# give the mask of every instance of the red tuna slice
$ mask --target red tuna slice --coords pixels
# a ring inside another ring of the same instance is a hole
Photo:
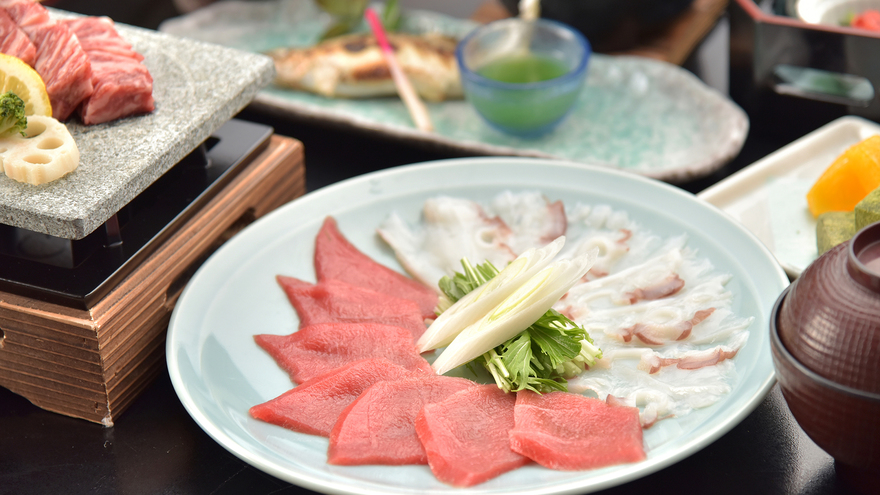
[[[432,376],[380,382],[370,387],[344,410],[329,436],[328,463],[339,465],[381,464],[386,465],[427,464],[427,456],[416,432],[415,420],[422,408],[428,404],[441,401],[458,391],[475,386],[475,382],[463,378]]]
[[[409,329],[415,342],[424,332],[426,327],[419,308],[415,302],[366,289],[333,279],[322,280],[319,284],[313,284],[295,278],[278,275],[277,279],[300,318],[300,327],[321,323],[340,322],[360,323],[365,322],[374,322],[403,327]]]
[[[566,392],[554,392],[542,395],[529,391],[517,392],[515,411],[515,426],[510,432],[511,449],[528,457],[547,468],[562,470],[582,470],[638,461],[645,459],[638,409],[633,407],[608,405],[604,401]]]
[[[434,311],[439,295],[432,289],[376,262],[360,251],[345,238],[338,229],[335,219],[327,216],[316,239],[314,262],[318,280],[335,279],[354,285],[401,298],[413,300],[419,305],[423,318],[436,318]]]
[[[271,400],[250,408],[250,414],[254,418],[298,432],[328,437],[341,412],[370,386],[382,380],[394,380],[409,376],[413,373],[384,359],[369,359],[355,362],[309,381]]]
[[[433,374],[431,367],[419,353],[408,330],[400,327],[375,323],[327,323],[307,326],[292,334],[284,336],[265,334],[255,336],[255,341],[272,356],[281,367],[290,374],[292,380],[298,384],[327,373],[352,362],[372,358],[382,358],[408,369]]]
[[[493,384],[473,387],[458,392],[441,402],[425,405],[416,420],[416,431],[425,450],[429,466],[438,480],[454,486],[465,487],[479,484],[530,462],[528,458],[510,449],[509,431],[514,428],[514,408],[516,401],[516,394],[506,394]]]

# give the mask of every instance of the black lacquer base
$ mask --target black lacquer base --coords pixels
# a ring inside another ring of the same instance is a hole
[[[233,119],[226,123],[198,148],[162,176],[103,225],[83,239],[68,240],[0,224],[0,290],[40,300],[87,310],[109,292],[165,239],[204,205],[259,153],[267,146],[274,129],[269,126]]]

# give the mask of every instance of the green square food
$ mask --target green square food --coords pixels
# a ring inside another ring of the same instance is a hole
[[[855,235],[856,229],[855,230],[854,212],[828,212],[820,215],[817,220],[817,245],[819,256],[837,245],[848,240]]]
[[[856,232],[867,226],[880,220],[880,187],[871,192],[861,201],[855,206],[855,228]]]

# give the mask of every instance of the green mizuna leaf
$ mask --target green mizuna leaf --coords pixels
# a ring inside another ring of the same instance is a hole
[[[494,309],[533,276],[546,267],[563,246],[565,240],[562,236],[540,249],[530,249],[520,255],[500,271],[489,262],[474,266],[466,258],[461,261],[463,272],[440,280],[439,286],[444,295],[438,305],[439,315],[418,341],[419,350],[423,352],[447,346],[464,330]]]
[[[505,341],[467,363],[470,368],[473,363],[478,363],[487,369],[500,388],[506,391],[530,390],[541,393],[557,390],[567,390],[566,380],[581,372],[601,357],[601,350],[596,347],[586,330],[550,307],[532,323],[523,324],[523,329]],[[500,273],[489,263],[474,266],[467,260],[462,260],[463,272],[441,281],[440,288],[451,302],[461,301],[475,290],[484,286],[490,281],[499,282],[491,275]],[[526,283],[508,290],[509,296],[482,318],[482,325],[490,325],[521,316],[516,314],[521,308],[530,304],[542,287],[540,282],[553,274],[548,272],[538,283]],[[470,339],[479,331],[479,321],[463,330],[443,352],[456,347],[455,340]],[[435,369],[441,374],[459,364],[455,357],[444,360],[443,353],[435,362]],[[562,286],[572,283],[571,279],[583,270],[583,266],[573,267],[563,263],[562,270],[568,271],[568,281],[556,282]],[[471,355],[464,351],[455,350],[459,354]],[[552,271],[551,265],[541,271]]]
[[[520,333],[542,317],[589,269],[596,258],[598,249],[573,258],[554,261],[520,284],[511,284],[515,289],[488,312],[459,332],[432,363],[434,370],[439,374],[443,374],[476,358]],[[498,276],[487,284],[493,284],[504,272],[500,272]],[[478,288],[472,294],[482,290]]]

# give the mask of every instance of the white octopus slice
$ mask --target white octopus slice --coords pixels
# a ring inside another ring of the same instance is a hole
[[[656,342],[667,343],[684,339],[693,342],[708,343],[729,337],[730,329],[748,326],[750,319],[735,319],[727,321],[731,315],[729,308],[731,296],[716,279],[705,282],[688,290],[684,290],[675,296],[654,301],[644,301],[634,305],[593,311],[583,316],[578,316],[575,321],[584,326],[595,339],[599,332],[606,338],[599,346],[607,345],[607,340],[623,342],[629,342],[634,333],[641,332],[646,338],[641,342],[657,345]]]
[[[560,201],[550,202],[547,197],[537,192],[529,192],[515,193],[506,191],[493,198],[487,210],[492,214],[496,215],[511,229],[511,235],[507,241],[508,246],[514,253],[519,254],[531,248],[539,248],[566,234],[567,228],[567,220],[564,204]]]
[[[628,405],[640,408],[640,417],[643,427],[649,427],[659,420],[668,417],[683,416],[695,409],[706,407],[715,403],[731,391],[730,383],[736,374],[733,361],[727,360],[714,365],[692,370],[666,367],[653,374],[649,374],[641,370],[618,363],[607,369],[592,370],[568,381],[569,391],[577,393],[594,392],[600,399],[607,400],[609,396]]]
[[[461,259],[466,257],[473,265],[489,261],[501,269],[516,256],[506,245],[511,233],[507,225],[497,217],[489,217],[478,203],[464,199],[441,196],[425,201],[422,221],[416,228],[410,227],[397,213],[393,213],[379,226],[378,233],[393,249],[398,260],[407,272],[428,286],[435,287],[441,278],[462,270]]]
[[[560,306],[565,305],[583,308],[611,307],[632,304],[641,300],[653,300],[673,294],[684,287],[684,282],[677,273],[683,260],[683,254],[681,248],[672,248],[665,253],[644,263],[623,270],[613,274],[577,285],[567,294]]]
[[[661,352],[649,351],[641,354],[638,369],[653,374],[668,366],[675,366],[681,369],[692,370],[715,365],[725,360],[734,358],[738,352],[743,346],[748,338],[748,332],[741,332],[730,339],[727,345],[720,345],[710,348],[699,350],[689,350],[676,354],[672,352]]]
[[[646,231],[628,218],[626,212],[613,210],[609,205],[597,205],[593,206],[578,204],[567,214],[567,250],[562,253],[560,257],[574,257],[595,247],[599,247],[599,257],[586,280],[596,279],[640,263],[653,256],[661,244],[661,238]]]

